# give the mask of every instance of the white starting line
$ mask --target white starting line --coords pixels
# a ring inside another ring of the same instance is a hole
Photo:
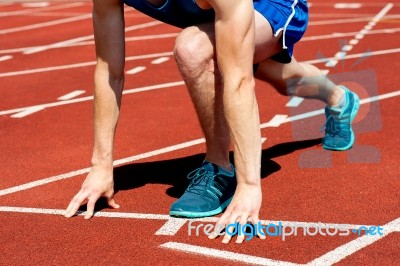
[[[400,217],[382,226],[384,236],[379,236],[363,235],[332,250],[306,264],[299,264],[291,262],[271,259],[233,252],[176,242],[166,242],[158,247],[201,255],[215,258],[247,263],[262,265],[274,265],[279,266],[296,265],[319,266],[332,265],[395,232],[400,232]],[[154,235],[174,236],[188,221],[215,223],[219,217],[213,217],[194,219],[188,219],[174,218],[164,214],[135,213],[119,212],[96,212],[94,217],[101,217],[127,219],[156,220],[165,220],[167,221]],[[362,226],[370,227],[372,225],[367,225],[319,223],[284,221],[263,220],[261,224],[277,224],[281,222],[283,226],[315,227],[319,226],[352,229],[358,229]],[[0,206],[0,212],[37,214],[58,215],[63,215],[66,210],[58,209],[30,208],[20,207]],[[78,216],[84,216],[85,212],[79,212]]]

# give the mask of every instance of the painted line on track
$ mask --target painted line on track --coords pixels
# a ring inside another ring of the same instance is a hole
[[[0,61],[6,61],[11,59],[14,57],[11,55],[4,55],[6,56],[1,56],[0,59]]]
[[[224,259],[232,261],[240,262],[248,264],[262,265],[275,266],[294,266],[300,265],[295,263],[284,261],[275,260],[266,258],[249,255],[228,251],[219,250],[219,249],[210,248],[182,243],[176,242],[167,242],[159,246],[162,248],[165,248],[179,251],[197,254],[220,259]]]
[[[30,115],[40,111],[44,110],[45,108],[38,106],[34,107],[31,107],[24,110],[15,114],[11,115],[12,118],[22,118]]]
[[[127,71],[126,70],[126,74],[132,75],[135,74],[139,73],[145,70],[147,68],[143,66],[139,66],[137,67],[136,67]]]
[[[92,66],[96,65],[96,61],[92,61],[90,62],[78,63],[74,64],[64,65],[49,67],[41,68],[26,70],[10,72],[0,73],[0,77],[6,77],[22,75],[39,73],[46,72],[61,70],[65,70],[82,67]],[[142,55],[126,57],[125,61],[139,60],[144,59],[154,58],[164,56],[170,56],[174,54],[171,52],[165,52],[163,53],[159,53]]]
[[[91,40],[95,37],[92,33],[91,35],[84,36],[66,40],[59,42],[51,44],[40,46],[30,49],[23,51],[24,54],[31,54],[44,51],[55,48],[60,47],[64,47],[68,45],[84,41]],[[135,25],[127,27],[125,27],[125,32],[128,32],[136,30],[150,27],[162,24],[162,22],[156,21],[151,21],[153,22],[149,22]]]
[[[355,35],[353,39],[348,42],[349,43],[341,47],[339,52],[336,53],[334,57],[336,59],[331,59],[326,62],[325,66],[328,67],[335,67],[337,64],[339,60],[343,60],[346,56],[347,52],[351,51],[356,44],[358,44],[359,40],[363,38],[372,28],[372,24],[368,24],[360,31]],[[374,26],[378,22],[392,9],[394,5],[391,3],[387,3],[384,8],[374,16],[370,22],[374,22]]]
[[[304,100],[304,98],[295,96],[293,96],[288,102],[285,106],[288,107],[298,107]]]
[[[74,91],[73,91],[69,93],[59,97],[57,99],[61,101],[70,100],[76,97],[85,93],[87,91],[83,90],[76,90]]]
[[[40,108],[49,108],[54,107],[71,104],[84,102],[93,100],[95,98],[92,96],[86,96],[88,97],[84,97],[67,100],[63,101],[59,101],[31,106],[13,109],[2,111],[0,111],[0,116],[3,115],[11,114],[19,112],[22,112],[28,109],[39,107]],[[125,95],[128,94],[134,94],[136,93],[148,91],[169,88],[184,85],[184,81],[176,81],[178,82],[173,82],[154,85],[136,88],[125,90],[124,89],[122,93]]]
[[[6,34],[24,31],[42,28],[67,23],[78,21],[90,18],[92,17],[92,14],[84,14],[86,15],[81,15],[77,16],[50,21],[34,24],[18,27],[0,30],[0,34]]]
[[[219,217],[208,217],[191,219],[183,218],[174,218],[167,214],[138,213],[130,212],[104,211],[95,212],[94,217],[116,218],[127,219],[161,220],[165,220],[166,221],[175,219],[187,222],[195,222],[214,223],[218,221]],[[303,227],[336,227],[345,230],[360,229],[361,226],[369,227],[378,225],[352,224],[317,222],[286,221],[278,220],[259,220],[264,225],[282,223],[282,226]],[[0,206],[0,212],[9,213],[41,214],[54,215],[63,215],[66,211],[63,209],[37,208],[29,207]],[[389,227],[384,226],[384,232],[388,229],[396,231],[400,231],[399,225],[392,225]],[[84,216],[86,212],[80,211],[76,213],[79,216]]]
[[[20,15],[24,15],[32,13],[36,13],[39,12],[56,10],[69,8],[81,6],[84,4],[82,3],[66,3],[68,4],[54,5],[56,6],[46,7],[34,8],[26,10],[21,10],[4,12],[0,12],[0,17],[4,17]]]
[[[54,71],[71,69],[75,68],[91,66],[96,64],[95,60],[90,62],[86,62],[73,64],[56,66],[41,68],[26,70],[7,72],[0,73],[0,77],[6,77],[23,75]],[[370,51],[366,53],[360,53],[348,55],[344,58],[342,60],[354,59],[368,56],[369,57],[379,55],[383,55],[396,53],[400,53],[400,48],[393,48],[395,49],[390,49],[374,51]],[[126,61],[145,59],[166,56],[173,56],[173,51],[169,52],[151,54],[126,57]],[[304,61],[301,62],[312,64],[321,63],[326,63],[328,60],[335,59],[335,57],[331,57],[329,58],[316,59]]]
[[[29,53],[29,50],[32,50],[32,53],[36,51],[42,51],[49,49],[63,48],[68,47],[83,46],[90,45],[94,45],[94,40],[89,40],[93,38],[92,34],[91,36],[85,36],[73,39],[52,44],[39,46],[25,47],[10,49],[0,50],[0,54],[16,53],[21,52]],[[167,33],[165,34],[145,35],[141,36],[127,37],[125,38],[125,42],[141,41],[146,40],[150,40],[168,38],[172,38],[178,36],[178,33]],[[142,27],[146,26],[149,27],[154,26],[159,24],[150,23],[146,23],[144,24],[140,24],[136,26],[142,25]],[[45,49],[43,50],[43,48],[47,48]]]
[[[78,176],[89,172],[91,168],[86,168],[78,170],[72,171],[68,173],[58,175],[42,179],[16,186],[0,190],[0,196],[9,194],[25,190],[60,180]],[[114,166],[116,166],[142,159],[151,157],[157,155],[162,154],[181,149],[204,143],[205,139],[203,138],[198,139],[182,143],[152,151],[118,160],[114,162]],[[286,118],[281,124],[287,123],[323,114],[325,109],[321,109]],[[360,105],[367,103],[373,102],[394,97],[400,96],[400,90],[393,92],[367,98],[361,100]],[[260,125],[261,130],[270,126],[270,122],[269,122]]]
[[[367,17],[358,18],[342,19],[327,20],[319,21],[313,21],[308,24],[311,26],[318,26],[336,24],[342,24],[358,22],[364,22],[369,21],[373,18],[369,16]],[[388,19],[396,19],[400,18],[400,15],[389,15],[385,17]]]
[[[384,229],[384,236],[378,236],[364,235],[349,242],[337,248],[314,260],[307,264],[308,265],[312,266],[316,265],[320,266],[325,265],[332,265],[340,261],[362,249],[382,239],[390,234],[394,232],[400,232],[400,218],[398,218],[382,226]]]

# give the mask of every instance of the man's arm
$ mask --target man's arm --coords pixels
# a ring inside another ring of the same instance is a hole
[[[260,165],[261,161],[261,139],[258,108],[254,90],[255,83],[252,66],[253,62],[255,34],[254,23],[254,10],[251,0],[239,0],[234,2],[223,0],[209,0],[210,5],[214,8],[216,15],[215,23],[216,45],[216,51],[218,66],[223,78],[223,93],[224,109],[233,142],[235,155],[235,164],[237,171],[237,177],[238,185],[231,203],[216,225],[222,225],[238,222],[243,225],[250,219],[257,224],[258,216],[261,205]],[[227,233],[222,241],[226,243],[230,241],[230,237]],[[240,235],[235,242],[241,243],[245,235]]]
[[[95,90],[94,95],[94,145],[92,159],[92,168],[80,190],[71,201],[64,216],[69,217],[73,216],[84,201],[88,200],[86,219],[93,216],[95,203],[101,196],[106,197],[110,207],[116,208],[120,207],[115,202],[113,198],[114,194],[113,169],[113,146],[115,131],[119,115],[124,79],[125,43],[124,42],[124,27],[123,4],[121,0],[93,0],[93,20],[97,62],[94,77]]]

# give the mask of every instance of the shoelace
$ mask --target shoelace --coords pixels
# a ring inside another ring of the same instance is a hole
[[[334,116],[333,115],[329,115],[326,121],[322,127],[321,127],[320,131],[326,130],[326,133],[330,135],[330,136],[334,136],[339,134],[341,130],[335,125],[338,125],[340,123],[338,119]]]
[[[188,192],[192,192],[200,195],[204,190],[206,190],[209,183],[214,177],[214,173],[205,169],[201,167],[196,169],[189,173],[187,177],[190,181],[190,183],[187,189]]]

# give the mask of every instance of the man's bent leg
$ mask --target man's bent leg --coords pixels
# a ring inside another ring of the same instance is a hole
[[[215,41],[213,24],[205,24],[187,28],[177,37],[174,53],[180,71],[185,81],[194,104],[203,130],[206,138],[207,148],[206,160],[200,168],[192,172],[188,177],[192,182],[182,197],[171,206],[170,214],[175,216],[200,217],[218,214],[228,205],[235,191],[236,183],[233,166],[231,169],[228,155],[230,143],[229,129],[225,118],[222,97],[223,91],[220,76],[214,54]],[[256,27],[255,60],[260,61],[270,57],[281,49],[278,38],[274,37],[269,22],[256,11]]]
[[[351,148],[355,139],[351,125],[357,113],[359,106],[359,100],[357,95],[346,88],[342,86],[337,86],[330,80],[316,67],[305,63],[299,63],[293,58],[291,63],[287,64],[282,64],[271,60],[267,60],[260,64],[256,77],[268,82],[272,84],[281,94],[322,100],[328,105],[325,109],[326,123],[325,135],[323,139],[323,148],[330,150],[346,150]]]
[[[213,23],[190,27],[184,29],[177,39],[174,51],[175,58],[179,69],[188,89],[206,139],[206,145],[207,151],[205,160],[226,168],[230,170],[229,156],[230,138],[228,125],[225,118],[222,99],[221,78],[214,57],[214,38]]]

